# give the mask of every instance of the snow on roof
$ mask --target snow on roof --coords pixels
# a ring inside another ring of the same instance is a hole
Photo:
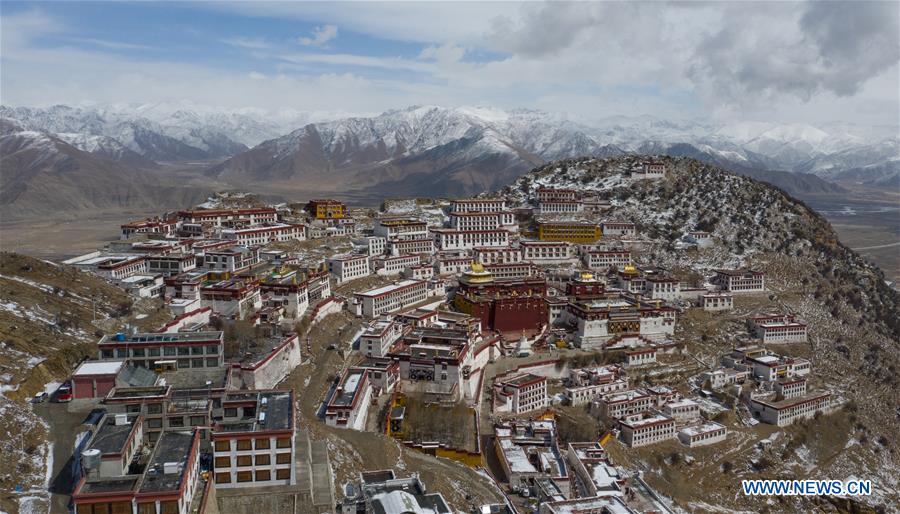
[[[619,488],[617,482],[620,478],[618,471],[615,467],[605,463],[598,463],[593,465],[592,474],[592,480],[598,490],[618,490]]]
[[[778,357],[770,355],[764,355],[766,356],[761,356],[754,359],[757,361],[765,364],[777,362],[779,359]]]
[[[537,471],[533,464],[529,461],[528,457],[523,448],[517,445],[513,441],[504,438],[500,440],[501,448],[503,455],[509,466],[511,472],[520,473],[536,473]]]
[[[87,361],[80,365],[73,374],[73,376],[95,375],[112,374],[117,374],[124,365],[125,361]]]
[[[699,435],[710,432],[716,430],[725,428],[724,425],[714,422],[710,422],[700,425],[686,427],[679,432],[691,437]]]
[[[361,293],[357,293],[358,295],[367,296],[377,296],[389,292],[420,282],[421,281],[409,279],[397,283],[388,285]]]

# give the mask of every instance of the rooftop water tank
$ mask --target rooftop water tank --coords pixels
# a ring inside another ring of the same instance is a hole
[[[125,333],[121,332],[117,333],[116,333],[115,337],[116,341],[123,342],[125,341]]]
[[[101,451],[97,449],[89,449],[82,452],[82,466],[84,470],[88,471],[95,470],[99,468],[101,463]]]

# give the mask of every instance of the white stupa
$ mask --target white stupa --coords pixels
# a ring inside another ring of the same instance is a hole
[[[527,338],[523,329],[522,335],[518,342],[516,355],[530,355],[532,352],[532,348],[531,343]]]

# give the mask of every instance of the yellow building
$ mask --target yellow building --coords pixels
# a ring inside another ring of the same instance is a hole
[[[311,200],[307,205],[307,211],[317,219],[341,219],[345,217],[345,212],[346,208],[344,204],[336,200],[328,199],[319,199],[315,200]]]
[[[600,227],[595,224],[571,221],[572,222],[555,222],[539,223],[538,228],[538,239],[542,241],[563,241],[575,243],[591,243],[596,241],[601,238],[602,233]]]

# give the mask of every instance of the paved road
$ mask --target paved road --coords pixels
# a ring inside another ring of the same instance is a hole
[[[53,467],[50,485],[51,499],[50,514],[67,513],[71,491],[74,487],[73,478],[71,474],[73,449],[76,437],[81,430],[81,426],[94,406],[79,406],[73,403],[65,404],[47,402],[34,405],[34,411],[48,423],[51,434],[61,434],[57,437],[53,437]]]

